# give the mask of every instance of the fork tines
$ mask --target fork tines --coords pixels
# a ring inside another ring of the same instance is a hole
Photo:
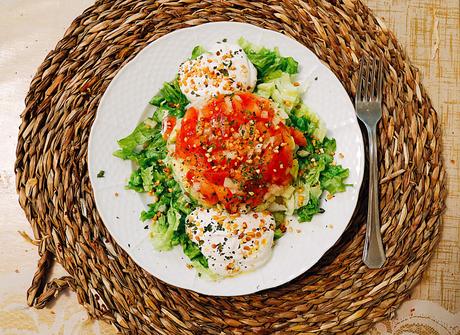
[[[357,89],[356,98],[356,102],[360,101],[365,102],[381,102],[382,98],[383,65],[383,60],[375,58],[372,60],[363,57],[360,62],[359,80]]]

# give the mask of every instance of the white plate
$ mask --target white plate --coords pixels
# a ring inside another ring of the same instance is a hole
[[[308,49],[294,40],[279,33],[240,23],[221,22],[206,24],[173,32],[151,43],[120,71],[110,84],[100,102],[96,118],[91,131],[88,151],[90,176],[99,213],[108,230],[119,245],[142,267],[156,277],[170,284],[205,294],[225,296],[247,294],[281,285],[295,278],[310,268],[335,244],[346,228],[356,206],[364,169],[364,154],[362,138],[352,104],[344,88],[332,72]],[[269,262],[255,271],[217,282],[212,282],[197,276],[195,270],[187,268],[188,260],[179,246],[168,252],[159,252],[154,250],[148,238],[148,230],[143,228],[146,224],[139,221],[139,213],[147,208],[148,198],[133,191],[129,191],[124,188],[134,167],[132,163],[115,158],[112,154],[117,148],[117,140],[129,134],[141,120],[153,112],[147,101],[161,88],[163,82],[172,80],[177,72],[179,64],[190,56],[193,47],[199,44],[206,47],[226,37],[232,43],[242,36],[251,42],[270,48],[278,47],[283,56],[291,56],[300,63],[299,81],[310,85],[303,98],[310,109],[319,115],[327,125],[328,134],[337,140],[337,152],[343,154],[343,158],[337,157],[339,163],[351,169],[348,183],[354,184],[344,193],[339,194],[331,201],[323,201],[324,214],[315,216],[312,222],[300,224],[277,242]],[[95,177],[100,170],[105,170],[105,178]]]

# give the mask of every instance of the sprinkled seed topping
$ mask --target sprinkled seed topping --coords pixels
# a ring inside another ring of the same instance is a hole
[[[271,254],[266,250],[270,250],[273,242],[275,222],[272,215],[268,213],[231,214],[214,209],[197,208],[186,218],[186,233],[199,247],[204,256],[208,259],[208,264],[212,270],[225,275],[237,273],[243,269],[246,270],[258,266],[259,262],[265,262]],[[266,231],[262,231],[258,226],[263,226]]]
[[[243,91],[250,91],[255,87],[256,81],[256,71],[252,64],[248,59],[245,53],[237,51],[240,49],[230,45],[221,45],[218,50],[208,53],[202,55],[196,59],[186,61],[180,65],[179,70],[178,83],[184,93],[191,102],[201,100],[205,101],[208,98],[219,93],[230,94],[236,90]]]
[[[223,205],[231,214],[240,211],[243,207],[250,210],[255,208],[264,202],[264,197],[272,185],[278,185],[283,188],[288,186],[293,177],[290,172],[292,166],[294,145],[288,145],[288,139],[293,141],[288,127],[282,123],[274,124],[273,120],[275,112],[269,100],[249,93],[236,93],[231,96],[219,96],[199,110],[193,107],[187,111],[176,134],[175,155],[186,174],[185,187],[205,206]]]

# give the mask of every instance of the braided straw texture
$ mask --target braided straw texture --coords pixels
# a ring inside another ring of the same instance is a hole
[[[360,1],[288,0],[278,1],[212,0],[101,1],[89,8],[72,23],[62,39],[48,55],[32,80],[20,126],[16,168],[19,200],[39,242],[40,261],[28,295],[29,305],[42,308],[67,286],[77,293],[79,302],[85,306],[91,316],[110,322],[123,333],[144,334],[195,334],[292,333],[347,334],[364,332],[374,323],[390,317],[420,279],[438,239],[440,219],[446,194],[445,173],[441,156],[440,123],[420,82],[420,74],[410,63],[392,33]],[[339,78],[352,98],[355,93],[359,59],[365,55],[385,57],[385,71],[383,116],[379,126],[379,163],[382,230],[388,259],[384,269],[368,270],[361,261],[364,236],[367,197],[365,191],[348,229],[336,246],[313,268],[292,282],[278,288],[246,296],[221,298],[205,296],[167,285],[145,272],[111,239],[96,210],[87,168],[87,148],[88,138],[100,98],[115,74],[147,44],[174,30],[207,22],[225,20],[247,22],[291,36],[315,52]],[[54,259],[63,265],[70,275],[47,282],[47,276]]]

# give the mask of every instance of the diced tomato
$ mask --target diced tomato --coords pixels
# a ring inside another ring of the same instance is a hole
[[[162,135],[165,140],[167,140],[176,124],[176,117],[167,115],[163,120],[162,129]]]
[[[193,170],[189,170],[186,174],[186,179],[191,182],[192,181],[194,177],[194,173]]]
[[[299,146],[305,146],[307,145],[307,141],[303,133],[299,130],[292,127],[290,127],[290,132],[294,140],[295,144],[296,144]]]
[[[224,203],[230,191],[226,188],[222,186],[214,186],[214,189],[216,193],[217,197],[219,201],[219,202]]]
[[[213,205],[217,203],[218,199],[214,189],[214,186],[210,183],[206,181],[202,181],[200,185],[200,192],[204,197],[207,202],[211,205]]]
[[[225,178],[228,177],[228,171],[218,171],[206,170],[208,171],[204,171],[203,176],[209,181],[214,184],[219,185],[223,185],[224,183]]]
[[[186,176],[189,183],[200,182],[199,192],[206,205],[222,204],[230,212],[236,212],[242,204],[254,208],[263,202],[270,185],[286,185],[293,179],[289,172],[292,166],[293,158],[292,143],[293,139],[300,145],[304,139],[303,134],[294,133],[282,123],[274,124],[273,120],[275,113],[269,100],[247,92],[240,92],[230,96],[219,96],[211,100],[200,110],[192,107],[187,110],[177,134],[175,154],[181,159],[189,171]],[[232,190],[224,186],[225,178],[229,178],[233,181]],[[216,165],[220,169],[212,169]]]
[[[187,111],[183,119],[182,118],[181,126],[178,132],[176,143],[176,154],[181,158],[185,157],[190,150],[200,144],[196,136],[196,131],[198,112],[194,107],[190,107]]]
[[[236,98],[232,99],[232,103],[233,111],[237,114],[241,114],[239,113],[243,112],[243,102],[240,96],[237,97],[239,98]]]

